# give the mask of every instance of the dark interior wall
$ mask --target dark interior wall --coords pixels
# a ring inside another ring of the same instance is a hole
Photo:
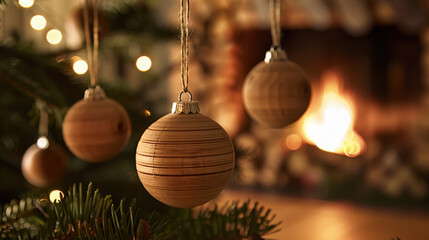
[[[318,81],[325,70],[338,70],[345,79],[345,88],[352,91],[358,96],[382,103],[405,102],[413,102],[418,100],[423,91],[421,60],[422,47],[418,35],[406,35],[393,26],[384,26],[376,27],[367,35],[358,37],[349,35],[341,29],[331,29],[323,31],[310,30],[306,29],[300,30],[289,30],[283,31],[282,46],[286,51],[290,60],[294,61],[306,70],[312,81]],[[242,59],[244,75],[257,63],[263,60],[265,52],[270,48],[271,38],[269,31],[255,30],[245,30],[239,33],[237,40],[242,47]]]

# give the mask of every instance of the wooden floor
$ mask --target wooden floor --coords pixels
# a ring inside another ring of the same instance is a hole
[[[244,191],[228,190],[224,190],[219,197],[218,201],[221,202],[233,200],[246,200],[250,198],[255,201],[258,201],[265,206],[271,208],[277,216],[276,219],[283,222],[280,227],[281,231],[265,237],[268,239],[291,240],[390,240],[395,237],[399,237],[403,240],[429,240],[429,214],[410,213],[401,211],[375,209],[343,203],[339,203],[271,195]]]

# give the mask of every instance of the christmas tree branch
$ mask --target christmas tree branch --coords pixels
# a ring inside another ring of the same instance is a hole
[[[0,79],[1,79],[8,83],[21,92],[26,95],[34,99],[35,100],[40,99],[44,101],[48,106],[48,107],[52,108],[59,109],[59,106],[51,102],[46,99],[44,99],[34,92],[24,87],[24,86],[17,82],[13,80],[7,76],[1,73],[0,74]]]
[[[176,223],[182,226],[179,238],[188,239],[212,239],[225,240],[234,239],[238,240],[245,239],[262,239],[262,236],[279,231],[278,227],[282,222],[274,222],[275,215],[272,215],[270,209],[266,209],[258,204],[258,202],[253,203],[249,200],[241,204],[239,201],[227,203],[221,207],[215,205],[197,212],[196,215],[190,210],[177,210],[172,213],[175,217]]]
[[[128,207],[122,199],[116,208],[110,195],[102,196],[98,190],[94,190],[91,182],[85,190],[82,184],[72,186],[62,199],[53,203],[46,200],[46,196],[27,198],[19,201],[14,200],[4,206],[0,205],[0,223],[2,227],[0,231],[0,238],[43,239],[140,239],[144,240],[155,239],[161,240],[167,239],[262,239],[263,235],[274,232],[280,223],[273,223],[275,216],[271,214],[270,210],[266,210],[257,203],[251,203],[250,200],[243,203],[236,202],[228,203],[221,207],[215,206],[194,213],[190,210],[172,210],[170,216],[162,216],[156,213],[145,217],[142,213],[142,209],[138,208],[134,199]]]

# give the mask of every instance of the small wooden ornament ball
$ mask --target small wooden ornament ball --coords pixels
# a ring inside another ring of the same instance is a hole
[[[243,100],[245,108],[252,119],[263,125],[273,128],[279,128],[284,127],[298,120],[306,110],[309,104],[311,96],[311,89],[309,80],[305,72],[296,64],[286,59],[285,53],[281,50],[271,50],[266,54],[273,58],[269,58],[255,66],[246,77],[243,88]]]
[[[64,150],[59,146],[51,143],[47,149],[40,148],[35,144],[31,146],[24,154],[21,166],[23,174],[27,181],[33,185],[39,187],[48,187],[56,183],[61,180],[65,173],[67,163],[68,159],[66,154]]]
[[[119,153],[127,144],[131,134],[131,125],[129,117],[125,109],[117,102],[105,96],[102,88],[88,89],[85,95],[85,99],[79,101],[70,108],[65,117],[63,123],[63,136],[67,146],[73,154],[82,159],[91,162],[101,162],[110,159]]]
[[[170,206],[181,208],[192,208],[203,204],[213,199],[226,185],[232,176],[235,163],[234,148],[228,135],[222,127],[213,120],[198,112],[198,103],[194,101],[178,102],[173,105],[173,113],[163,117],[151,125],[143,134],[138,145],[136,155],[136,166],[139,177],[146,190],[156,199]]]

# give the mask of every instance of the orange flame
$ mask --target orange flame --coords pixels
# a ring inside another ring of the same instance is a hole
[[[340,91],[340,81],[338,75],[334,72],[326,72],[322,78],[322,91],[319,97],[316,93],[304,118],[302,122],[302,128],[303,134],[307,142],[315,145],[322,150],[339,154],[343,154],[351,157],[355,157],[359,155],[365,150],[366,146],[365,142],[361,136],[354,130],[355,112],[354,107],[351,100],[342,95]]]

